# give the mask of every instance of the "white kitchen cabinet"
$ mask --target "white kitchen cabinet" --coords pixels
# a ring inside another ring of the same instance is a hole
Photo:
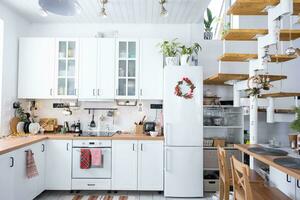
[[[115,190],[136,190],[137,188],[137,169],[138,171],[137,159],[138,155],[137,154],[138,148],[137,141],[131,140],[133,141],[119,141],[115,140],[117,141],[112,141],[112,189]]]
[[[162,191],[163,189],[163,141],[139,141],[138,143],[139,147],[138,156],[138,190],[143,191]]]
[[[295,196],[296,200],[300,200],[300,180],[296,180],[296,188],[295,186],[296,190],[295,192],[296,194],[295,193],[296,198]]]
[[[45,178],[46,158],[46,154],[45,150],[46,150],[45,142],[44,141],[36,144],[36,146],[34,149],[34,155],[38,172],[40,174],[36,178],[35,196],[37,196],[45,190]]]
[[[70,140],[48,140],[46,143],[46,171],[45,184],[45,188],[49,190],[71,190],[71,171],[72,149],[72,141]]]
[[[112,141],[112,190],[129,190],[152,191],[163,191],[163,141]]]
[[[14,200],[14,160],[15,158],[14,153],[10,152],[12,153],[8,153],[1,155],[0,156],[0,195],[1,199],[10,200]]]
[[[296,199],[296,179],[272,167],[270,167],[270,174],[269,178],[271,183],[273,184],[281,191],[286,195],[292,199]],[[298,196],[297,200],[300,199]]]
[[[49,99],[53,97],[53,93],[54,79],[53,80],[55,66],[54,62],[55,52],[55,38],[20,38],[19,43],[19,60],[18,83],[18,98],[27,99]]]
[[[140,84],[140,99],[147,100],[163,100],[163,56],[158,47],[156,46],[163,40],[155,39],[142,39],[140,42],[140,78],[139,76]]]
[[[116,80],[116,99],[138,99],[139,73],[139,40],[123,39],[119,39],[117,42],[117,49]]]
[[[78,71],[79,61],[78,57],[79,53],[79,43],[77,39],[69,38],[64,39],[56,39],[55,63],[55,74],[54,78],[55,92],[55,98],[61,98],[72,99],[78,97]]]
[[[79,85],[79,99],[84,100],[110,100],[114,99],[114,87],[115,79],[114,75],[115,71],[115,39],[111,38],[103,38],[99,39],[95,38],[84,38],[80,40],[80,62]]]

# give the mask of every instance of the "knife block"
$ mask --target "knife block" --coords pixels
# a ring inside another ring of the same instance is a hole
[[[142,125],[136,125],[135,130],[135,134],[140,135],[142,135],[144,131],[142,130],[144,130],[144,126]]]

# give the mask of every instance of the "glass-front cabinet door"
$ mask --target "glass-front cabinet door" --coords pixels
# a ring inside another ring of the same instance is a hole
[[[73,39],[62,39],[64,40],[59,39],[57,42],[57,47],[58,45],[57,52],[57,63],[55,80],[56,88],[55,92],[55,96],[61,98],[77,98],[78,78],[78,45],[79,47],[77,40]]]
[[[138,84],[139,56],[139,44],[138,40],[119,40],[117,43],[117,59],[116,84],[116,97],[119,99],[137,99],[138,97]]]

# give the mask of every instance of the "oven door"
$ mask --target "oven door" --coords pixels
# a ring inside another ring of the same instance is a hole
[[[101,179],[110,179],[111,177],[111,165],[112,161],[111,156],[111,148],[101,148],[102,152],[102,156],[103,160],[102,161],[103,163],[101,168],[97,168],[81,169],[80,166],[80,149],[86,149],[84,148],[73,148],[73,155],[72,174],[72,178],[87,178],[96,179],[94,178]],[[88,149],[93,149],[91,148],[85,148]]]

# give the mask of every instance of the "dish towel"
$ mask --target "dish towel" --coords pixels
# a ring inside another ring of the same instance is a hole
[[[34,154],[33,154],[32,150],[27,150],[26,153],[26,174],[29,179],[39,175],[37,169],[34,158]]]
[[[91,166],[91,153],[89,149],[80,149],[80,168],[83,169],[89,169]]]
[[[102,167],[103,162],[102,159],[102,152],[101,148],[92,148],[91,150],[90,148],[91,154],[91,166],[94,167],[98,167],[98,168]]]

